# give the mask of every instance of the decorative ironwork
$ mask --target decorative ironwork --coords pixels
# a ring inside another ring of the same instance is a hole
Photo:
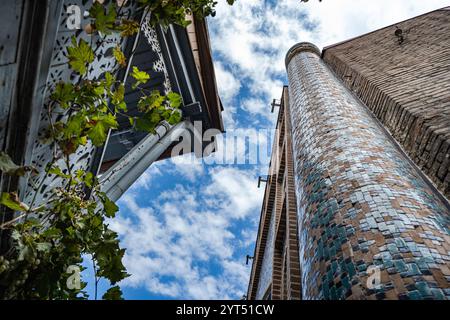
[[[164,90],[165,95],[172,90],[169,76],[164,59],[158,38],[155,28],[151,27],[150,23],[150,19],[149,15],[147,15],[142,25],[141,30],[144,34],[153,51],[158,55],[158,59],[153,63],[153,71],[160,72],[164,74],[164,84],[163,82]],[[162,31],[165,32],[165,30]]]

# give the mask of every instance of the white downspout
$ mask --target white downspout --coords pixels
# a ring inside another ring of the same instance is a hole
[[[117,201],[120,197],[144,172],[154,161],[158,159],[161,155],[174,141],[178,140],[189,126],[190,122],[185,120],[172,127],[168,123],[164,122],[156,129],[157,133],[152,135],[150,134],[146,137],[113,166],[103,174],[99,178],[102,192],[103,190],[112,201]]]

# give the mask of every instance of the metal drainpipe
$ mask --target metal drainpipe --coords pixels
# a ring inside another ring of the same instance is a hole
[[[106,193],[109,198],[114,201],[118,200],[123,193],[135,182],[154,161],[158,159],[165,150],[170,146],[172,142],[177,140],[189,126],[190,122],[185,120],[170,128],[168,124],[164,123],[157,128],[157,134],[146,137],[141,143],[137,145],[119,162],[111,168],[104,174],[100,178],[101,190]]]

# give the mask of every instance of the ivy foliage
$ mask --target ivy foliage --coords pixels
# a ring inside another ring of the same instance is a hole
[[[155,26],[159,24],[166,25],[173,23],[179,24],[184,27],[188,26],[191,23],[186,18],[189,14],[200,18],[210,16],[215,16],[215,6],[217,5],[217,1],[213,0],[173,0],[169,1],[165,0],[137,0],[139,4],[149,10],[152,14],[150,20],[151,25]],[[228,5],[233,5],[236,0],[227,0]]]
[[[111,53],[118,64],[114,71],[104,73],[99,77],[93,77],[89,71],[96,57],[101,54],[99,48],[107,41],[106,36],[112,33],[117,33],[124,37],[134,36],[140,29],[139,14],[150,14],[151,25],[176,23],[185,26],[187,13],[202,17],[214,14],[215,0],[158,0],[110,1],[108,6],[95,1],[89,11],[91,21],[84,29],[86,33],[100,38],[95,49],[87,41],[73,37],[66,53],[69,67],[78,75],[75,82],[60,82],[51,89],[50,102],[46,107],[50,125],[44,136],[52,151],[52,157],[42,173],[31,167],[16,165],[5,152],[0,152],[0,170],[3,174],[19,176],[39,173],[40,180],[34,188],[35,193],[30,203],[22,203],[17,192],[1,193],[0,204],[16,214],[15,218],[0,225],[0,229],[9,234],[9,249],[0,259],[0,299],[86,299],[85,281],[76,281],[77,273],[83,270],[82,257],[91,257],[94,271],[96,299],[98,282],[102,277],[110,282],[111,288],[103,295],[102,299],[123,299],[118,283],[128,276],[122,261],[125,251],[120,245],[117,233],[109,228],[107,220],[114,218],[118,210],[117,205],[102,192],[97,178],[93,173],[82,170],[73,170],[72,156],[80,147],[90,143],[95,146],[103,146],[110,131],[118,128],[117,115],[127,117],[136,130],[142,130],[152,133],[163,119],[173,125],[181,121],[181,96],[173,91],[164,96],[157,90],[149,90],[142,87],[150,78],[149,74],[134,67],[130,75],[133,89],[141,93],[138,104],[139,116],[129,116],[125,99],[125,82],[117,78],[117,71],[127,66],[127,60],[118,42]],[[36,196],[47,182],[57,178],[61,183],[51,189],[43,203],[35,204]],[[123,6],[139,5],[138,16],[132,17],[123,15]]]
[[[76,299],[86,297],[83,290],[86,284],[82,281],[77,289],[67,285],[71,274],[67,272],[70,266],[77,266],[79,271],[83,271],[81,255],[90,255],[96,263],[97,277],[103,277],[109,280],[113,285],[128,276],[121,260],[126,250],[120,248],[117,234],[109,228],[105,221],[106,217],[113,218],[118,210],[117,206],[112,202],[100,191],[98,182],[92,173],[79,170],[68,178],[58,167],[49,167],[46,172],[65,178],[66,185],[56,188],[49,202],[43,207],[38,208],[33,211],[39,213],[38,217],[29,217],[23,222],[15,224],[11,229],[11,246],[8,254],[0,259],[0,284],[2,288],[2,299]],[[99,197],[86,200],[85,195],[78,190],[90,185]],[[4,202],[2,198],[2,204],[7,206],[14,210],[21,205],[18,199],[10,199],[12,203]],[[97,200],[102,204],[100,207]]]

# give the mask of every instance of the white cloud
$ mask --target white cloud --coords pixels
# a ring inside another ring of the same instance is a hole
[[[219,61],[215,61],[214,63],[216,79],[219,92],[219,96],[221,97],[222,103],[226,107],[223,113],[222,111],[223,120],[225,128],[236,127],[236,114],[235,99],[239,93],[241,87],[241,83],[238,77],[237,77],[230,71],[226,70],[225,66]]]
[[[379,0],[375,1],[363,0],[346,0],[332,1],[328,0],[321,3],[311,1],[304,5],[311,19],[319,21],[319,29],[315,36],[310,39],[320,47],[327,46],[378,29],[413,17],[418,15],[450,5],[449,0],[429,0],[425,1],[409,0]]]
[[[150,189],[152,180],[162,175],[162,172],[160,168],[162,164],[161,162],[152,164],[133,184],[130,189],[131,190],[137,190],[141,189],[148,190]]]
[[[167,170],[167,173],[176,173],[187,179],[187,180],[191,182],[195,182],[196,178],[203,174],[204,174],[205,169],[200,158],[195,157],[194,153],[190,153],[192,154],[187,154],[169,159],[166,166]]]
[[[218,84],[220,96],[223,102],[228,104],[232,102],[238,94],[241,86],[240,80],[234,76],[232,72],[228,71],[225,67],[220,61],[216,61],[214,64],[216,79]]]
[[[125,194],[119,202],[121,209],[120,215],[111,222],[111,228],[117,231],[122,238],[121,243],[127,250],[124,260],[125,265],[132,276],[122,282],[121,286],[144,287],[151,293],[177,298],[198,299],[222,299],[239,298],[245,293],[249,274],[249,266],[245,266],[240,250],[248,249],[249,242],[237,239],[235,233],[236,223],[244,233],[255,235],[256,221],[253,213],[259,211],[261,191],[256,188],[255,178],[251,173],[233,168],[215,168],[210,171],[211,180],[204,188],[205,192],[198,192],[179,185],[173,189],[162,192],[158,198],[147,206],[142,206],[140,198],[132,192]],[[207,268],[210,263],[218,266],[214,272]],[[246,224],[242,225],[243,218],[249,218]]]
[[[271,116],[271,107],[269,103],[259,98],[249,98],[242,101],[242,109],[243,109],[253,115],[258,114],[263,115],[268,118]]]
[[[252,99],[263,102],[268,109],[271,99],[280,97],[285,76],[284,58],[287,51],[292,45],[302,41],[310,41],[321,48],[374,30],[450,4],[448,0],[393,0],[325,0],[321,2],[314,0],[304,3],[297,0],[260,1],[256,0],[241,0],[229,7],[224,0],[219,3],[216,17],[209,20],[213,50],[217,53],[223,65],[227,65],[235,78],[247,85]],[[270,121],[275,119],[263,108],[246,109]],[[225,109],[230,108],[235,112],[245,111],[246,103],[240,106],[225,104]],[[219,91],[221,85],[219,80]]]
[[[253,213],[253,209],[261,206],[260,202],[263,190],[257,188],[257,180],[253,173],[234,168],[226,167],[225,168],[221,168],[210,170],[212,177],[212,183],[205,189],[205,193],[220,199],[219,204],[223,213],[235,218],[241,219],[246,218],[249,214]]]

